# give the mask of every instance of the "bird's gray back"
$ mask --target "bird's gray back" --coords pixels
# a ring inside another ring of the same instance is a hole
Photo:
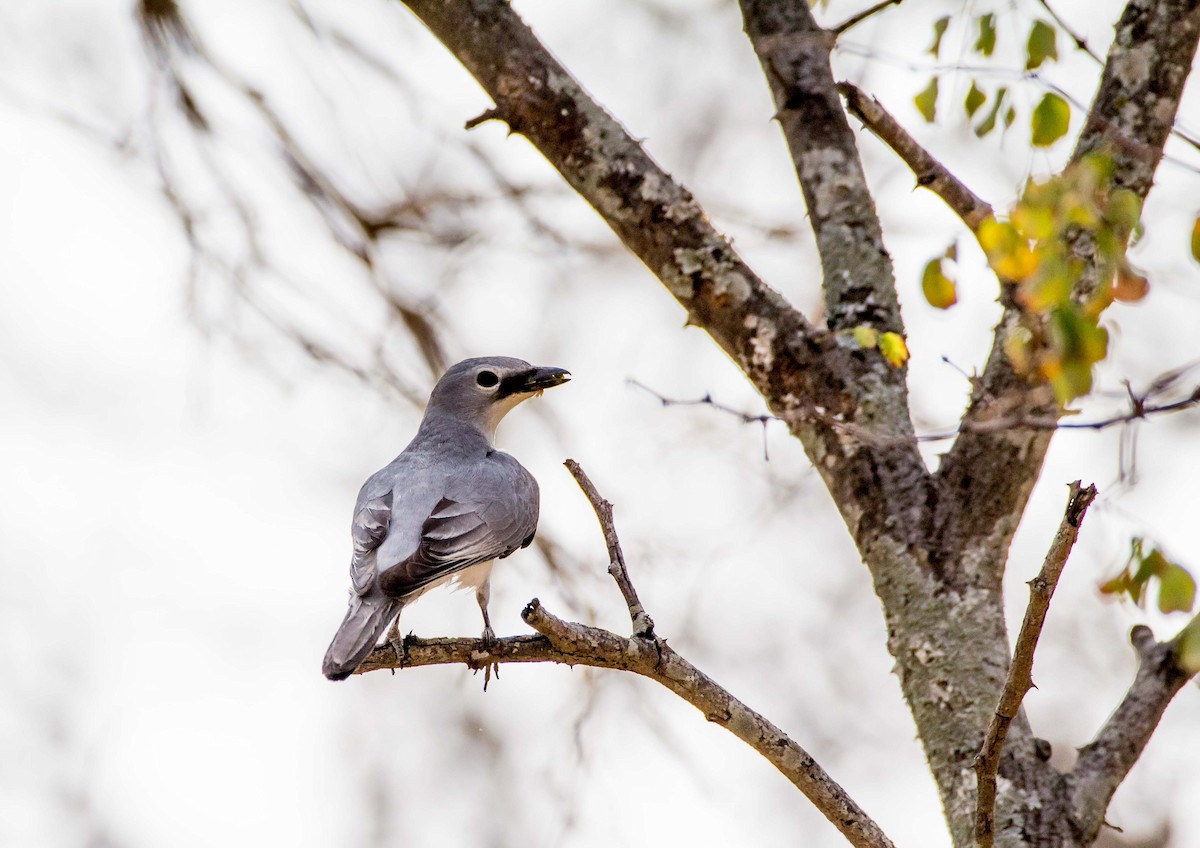
[[[351,567],[353,585],[361,595],[379,579],[388,595],[399,597],[471,565],[507,555],[530,541],[538,523],[539,495],[536,481],[511,455],[492,449],[478,431],[467,432],[448,421],[439,426],[424,427],[397,458],[369,478],[360,491],[352,529],[356,551]]]

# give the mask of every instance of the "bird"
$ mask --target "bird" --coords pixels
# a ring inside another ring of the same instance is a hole
[[[469,358],[450,367],[435,384],[415,437],[394,460],[369,477],[359,492],[351,523],[352,553],[350,567],[351,590],[348,610],[323,659],[322,672],[329,680],[344,680],[352,674],[403,609],[429,590],[455,579],[464,588],[474,588],[484,623],[482,639],[486,648],[496,643],[488,611],[492,564],[533,542],[539,515],[539,489],[536,480],[514,457],[493,447],[496,429],[503,417],[521,402],[572,379],[570,372],[558,367],[536,367],[512,357]]]

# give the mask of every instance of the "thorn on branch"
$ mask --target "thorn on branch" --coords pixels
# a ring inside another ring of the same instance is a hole
[[[466,121],[464,125],[464,130],[471,130],[486,122],[494,120],[507,122],[498,106],[486,110],[477,116]]]

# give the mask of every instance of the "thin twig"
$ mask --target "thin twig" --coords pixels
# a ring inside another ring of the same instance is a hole
[[[709,393],[698,399],[675,399],[666,397],[645,385],[634,379],[630,378],[628,384],[641,389],[657,398],[663,407],[707,405],[719,411],[737,417],[745,424],[756,423],[762,425],[763,447],[763,456],[765,461],[770,461],[767,434],[767,423],[774,421],[783,421],[784,419],[767,413],[755,414],[746,413],[715,401]]]
[[[1072,548],[1078,536],[1080,526],[1088,507],[1096,497],[1097,491],[1093,484],[1083,488],[1078,480],[1071,484],[1068,502],[1062,522],[1047,554],[1040,573],[1030,583],[1030,600],[1020,629],[1006,681],[981,749],[974,762],[978,788],[975,829],[976,848],[991,848],[994,844],[994,819],[997,777],[1001,754],[1009,725],[1017,715],[1024,697],[1033,684],[1031,672],[1038,641],[1052,596]]]
[[[1153,415],[1179,412],[1200,405],[1200,385],[1194,387],[1187,396],[1178,400],[1160,404],[1147,403],[1148,397],[1170,386],[1161,386],[1157,379],[1149,390],[1139,395],[1130,393],[1130,407],[1127,411],[1107,418],[1081,422],[1063,421],[1052,416],[1018,413],[979,420],[966,419],[956,428],[945,432],[914,435],[886,435],[866,431],[863,427],[838,420],[812,409],[808,414],[848,437],[876,447],[915,442],[933,442],[953,439],[963,432],[992,433],[1010,430],[1103,430],[1115,425],[1146,419]],[[636,380],[630,379],[628,383],[654,396],[662,406],[706,406],[739,419],[744,423],[758,423],[765,427],[769,422],[785,420],[769,413],[755,414],[743,412],[714,400],[710,394],[694,399],[680,399],[667,397]]]
[[[918,185],[927,188],[941,198],[963,221],[972,232],[976,232],[982,221],[994,214],[991,206],[981,199],[917,142],[879,102],[851,83],[841,81],[837,87],[846,102],[847,108],[874,134],[887,145],[906,163],[916,176]]]
[[[654,637],[654,623],[645,610],[630,579],[615,527],[612,503],[602,497],[590,479],[577,462],[568,458],[564,463],[595,511],[607,546],[610,560],[608,570],[623,595],[631,617],[634,637],[649,638]]]
[[[836,36],[840,36],[853,27],[887,8],[894,5],[897,6],[904,0],[883,0],[862,11],[851,16],[837,26],[830,28],[830,31]]]

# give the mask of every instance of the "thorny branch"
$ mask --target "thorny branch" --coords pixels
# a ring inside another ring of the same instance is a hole
[[[975,841],[977,848],[991,848],[994,844],[994,819],[998,771],[1001,754],[1009,726],[1017,715],[1024,697],[1033,686],[1032,673],[1034,655],[1048,608],[1060,576],[1076,540],[1086,511],[1097,495],[1095,485],[1084,487],[1077,480],[1071,484],[1068,502],[1063,519],[1039,573],[1030,583],[1030,600],[1016,642],[1007,678],[981,748],[974,762],[977,778]]]
[[[535,598],[522,611],[522,619],[540,634],[500,638],[485,650],[478,639],[450,638],[422,639],[410,635],[404,639],[404,651],[399,654],[388,645],[376,648],[357,669],[358,674],[376,670],[460,663],[474,669],[501,663],[551,662],[628,671],[654,680],[700,710],[708,720],[724,728],[752,747],[787,777],[856,848],[895,848],[889,838],[807,751],[760,714],[748,707],[656,636],[629,580],[621,557],[619,568],[609,568],[627,601],[636,631],[643,616],[647,634],[623,637],[606,630],[557,618]],[[605,501],[576,463],[568,459],[567,466],[598,513],[610,552],[621,549]]]

